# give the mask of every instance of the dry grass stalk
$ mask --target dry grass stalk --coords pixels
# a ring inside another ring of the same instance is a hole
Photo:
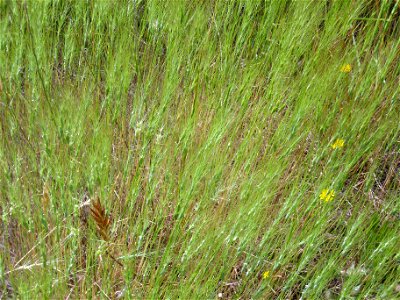
[[[102,205],[98,196],[96,194],[94,202],[92,204],[91,209],[90,207],[91,214],[96,224],[98,234],[106,241],[108,242],[109,240],[109,228],[111,224],[111,218],[106,214],[105,209]],[[123,266],[121,262],[120,262],[108,251],[106,251],[107,255],[112,259],[118,264],[121,266]]]
[[[49,187],[47,182],[46,181],[43,187],[42,201],[43,211],[46,212],[48,211],[49,204],[50,202],[50,198]]]
[[[80,209],[80,217],[79,215],[80,221],[80,226],[82,229],[82,233],[80,243],[81,263],[81,264],[80,268],[85,269],[86,269],[87,246],[87,235],[86,233],[89,227],[88,225],[89,207],[87,206],[81,206]],[[87,202],[89,198],[86,192],[85,193],[83,199],[83,204]]]
[[[107,215],[104,208],[101,203],[99,198],[96,194],[95,200],[92,204],[92,207],[90,208],[92,217],[95,221],[97,228],[98,234],[106,241],[110,240],[109,239],[108,231],[111,224],[111,220]]]

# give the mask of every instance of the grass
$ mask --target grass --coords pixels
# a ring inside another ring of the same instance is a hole
[[[399,297],[400,131],[399,79],[400,73],[400,9],[397,1],[151,1],[2,1],[0,5],[0,92],[0,214],[0,297],[22,298],[227,299],[394,299]],[[319,197],[325,188],[335,196],[325,201]]]

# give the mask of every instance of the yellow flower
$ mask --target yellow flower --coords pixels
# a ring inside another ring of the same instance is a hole
[[[334,149],[341,148],[344,146],[344,142],[346,142],[342,139],[338,139],[330,146]]]
[[[270,277],[270,272],[269,271],[265,271],[263,274],[263,278],[266,279]]]
[[[340,71],[344,73],[348,73],[351,72],[352,68],[353,67],[349,64],[345,64],[341,67]]]
[[[320,200],[327,202],[332,201],[335,195],[335,194],[334,190],[325,189],[324,188],[319,196]]]

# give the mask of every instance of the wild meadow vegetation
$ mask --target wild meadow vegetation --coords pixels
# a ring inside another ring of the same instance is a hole
[[[0,0],[0,298],[51,299],[394,299],[400,298],[400,94],[400,10],[398,1],[145,1],[18,1]]]

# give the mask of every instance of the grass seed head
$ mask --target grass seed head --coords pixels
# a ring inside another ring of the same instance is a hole
[[[107,241],[109,238],[109,233],[108,235],[110,224],[111,226],[111,220],[107,214],[106,215],[105,209],[102,205],[98,196],[96,194],[94,202],[92,204],[91,209],[90,207],[91,214],[96,224],[98,234],[105,240]]]

